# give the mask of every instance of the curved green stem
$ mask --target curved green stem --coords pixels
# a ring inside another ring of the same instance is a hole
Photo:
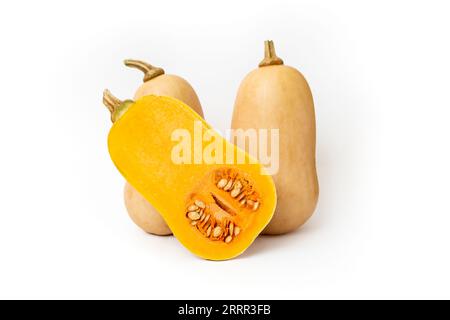
[[[112,114],[122,105],[123,101],[122,101],[116,97],[107,89],[105,89],[103,93],[103,103],[108,109],[111,113]]]
[[[107,89],[105,89],[103,93],[103,104],[107,107],[111,114],[111,121],[114,122],[119,119],[134,102],[135,101],[129,100],[127,100],[123,101],[117,98]]]

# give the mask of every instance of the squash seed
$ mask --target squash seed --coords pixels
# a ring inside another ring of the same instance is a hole
[[[212,229],[212,228],[213,227],[209,226],[206,232],[206,236],[209,237],[210,237]]]
[[[188,215],[187,213],[189,219],[194,220],[199,220],[201,215],[200,214],[199,212],[194,211],[190,211],[189,213],[188,211]]]
[[[218,182],[217,186],[219,189],[223,189],[227,184],[228,183],[227,179],[223,178]]]
[[[241,193],[237,199],[237,201],[241,201],[245,196],[245,192],[244,192],[242,193]]]
[[[236,188],[232,190],[231,193],[231,197],[234,198],[238,196],[240,194],[241,190],[241,189],[238,188],[237,190]]]
[[[235,236],[239,235],[240,231],[240,229],[237,225],[234,229],[234,234]]]
[[[213,233],[213,237],[216,238],[220,237],[220,236],[222,232],[222,228],[219,226],[218,226],[214,228]]]
[[[203,203],[201,200],[195,200],[194,204],[200,208],[204,209],[205,207],[204,201]]]
[[[230,180],[224,188],[225,191],[228,191],[232,188],[233,184],[234,181],[232,180]]]
[[[232,239],[232,236],[230,235],[225,238],[225,243],[230,243]]]
[[[241,182],[240,181],[236,181],[234,185],[234,189],[241,189],[243,187]]]
[[[188,211],[197,211],[199,209],[194,203],[192,206],[191,204],[188,208]]]
[[[229,226],[229,231],[230,235],[233,235],[234,231],[234,224],[232,221]]]
[[[252,209],[254,210],[252,211],[256,211],[259,207],[259,202],[255,202]]]

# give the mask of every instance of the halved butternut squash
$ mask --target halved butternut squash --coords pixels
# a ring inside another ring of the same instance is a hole
[[[145,96],[133,103],[126,101],[127,111],[113,124],[108,137],[109,152],[113,161],[126,180],[160,212],[177,239],[190,251],[203,258],[213,260],[223,260],[235,257],[245,251],[270,221],[276,206],[276,191],[272,178],[266,174],[264,167],[242,150],[231,144],[221,137],[196,113],[181,101],[169,97]],[[217,154],[228,155],[221,158]],[[243,163],[236,159],[246,159]],[[211,159],[206,159],[208,155],[212,155]]]

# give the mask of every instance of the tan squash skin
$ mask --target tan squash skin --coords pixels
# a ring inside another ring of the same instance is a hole
[[[129,215],[133,222],[145,231],[145,232],[157,235],[168,235],[173,234],[169,228],[162,217],[150,204],[145,198],[128,183],[125,184],[124,195],[125,205],[126,205]]]
[[[168,75],[160,68],[155,67],[141,61],[133,60],[126,60],[125,65],[138,69],[144,72],[144,82],[137,90],[134,96],[134,101],[142,97],[148,95],[157,95],[173,97],[182,101],[203,117],[203,111],[199,99],[191,85],[187,81],[180,77],[175,75]],[[173,234],[160,215],[145,198],[140,195],[132,186],[126,183],[124,195],[125,199],[125,204],[129,215],[134,222],[147,233],[158,235],[168,235]]]
[[[263,233],[268,234],[282,234],[295,230],[305,223],[312,215],[317,203],[319,191],[316,169],[315,152],[316,137],[315,116],[312,94],[307,82],[300,72],[294,68],[283,65],[283,61],[275,55],[272,41],[266,41],[266,57],[261,63],[259,68],[249,73],[240,85],[235,103],[232,125],[232,129],[267,128],[280,129],[280,164],[278,173],[273,176],[277,190],[278,198],[277,207],[273,218]]]

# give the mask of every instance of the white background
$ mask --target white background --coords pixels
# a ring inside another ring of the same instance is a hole
[[[447,1],[228,1],[71,1],[3,1],[0,5],[1,50],[0,55],[1,138],[0,175],[0,298],[256,298],[450,298],[450,186],[450,41],[450,6]],[[317,154],[321,193],[316,214],[302,230],[285,236],[259,238],[240,258],[225,262],[208,262],[192,256],[175,238],[146,235],[129,221],[122,200],[123,179],[111,163],[106,149],[106,138],[110,125],[108,111],[101,105],[101,92],[106,86],[121,98],[131,97],[143,76],[120,65],[123,58],[141,58],[188,79],[198,92],[208,121],[221,131],[229,127],[236,90],[243,76],[259,64],[265,39],[273,39],[284,62],[301,70],[309,81],[315,98],[318,136]]]

